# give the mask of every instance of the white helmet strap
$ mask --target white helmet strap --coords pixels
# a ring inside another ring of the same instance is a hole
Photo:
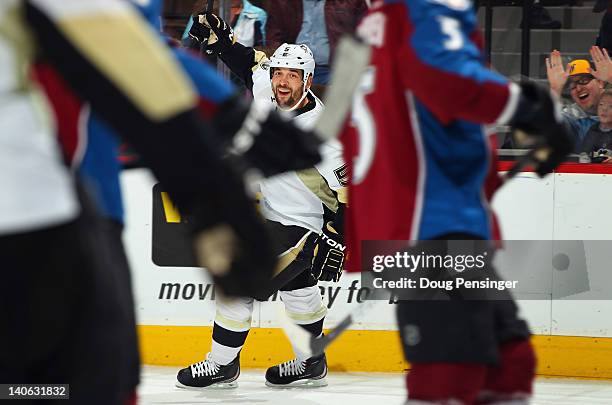
[[[293,111],[299,107],[299,106],[302,102],[307,96],[309,91],[311,90],[305,90],[303,93],[302,97],[295,103],[293,107],[286,109],[277,104],[279,109],[283,110],[284,111],[289,111],[287,112]]]
[[[303,87],[303,94],[302,96],[292,107],[288,108],[284,108],[277,104],[278,108],[284,111],[289,111],[287,112],[293,111],[299,107],[299,106],[302,102],[307,96],[310,91],[311,90],[306,88],[307,86],[309,76],[307,77],[306,78],[306,73],[302,68],[303,76],[304,74]]]

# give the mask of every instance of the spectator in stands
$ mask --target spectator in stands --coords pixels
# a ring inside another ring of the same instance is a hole
[[[540,4],[540,0],[535,0],[532,6],[528,21],[529,21],[529,27],[532,29],[560,29],[562,25],[560,21],[553,19],[548,11]],[[523,22],[521,22],[521,29],[523,26]]]
[[[275,49],[283,43],[307,44],[314,54],[316,65],[314,84],[327,84],[329,78],[330,58],[341,35],[348,32],[353,32],[368,6],[366,0],[297,0],[293,1],[281,0],[270,0],[268,9],[269,15],[266,31],[267,47]]]
[[[529,26],[532,29],[560,29],[562,25],[560,21],[553,19],[547,9],[543,7],[540,0],[535,0],[532,5],[528,20]],[[523,6],[523,0],[491,0],[491,6],[496,7]],[[476,7],[482,6],[486,6],[486,0],[477,0],[475,3]],[[523,28],[523,21],[521,21],[520,28]],[[560,0],[560,4],[565,1]]]
[[[584,140],[588,131],[599,119],[597,115],[597,108],[606,83],[612,81],[612,62],[606,51],[594,46],[590,51],[596,70],[592,69],[589,61],[582,59],[573,60],[565,67],[560,51],[554,50],[546,60],[547,72],[547,77],[552,91],[560,97],[567,83],[570,95],[574,103],[566,105],[563,109],[563,115],[576,136],[577,152]]]
[[[238,42],[248,47],[261,47],[265,46],[266,32],[266,26],[268,15],[264,9],[255,5],[255,1],[243,0],[232,0],[230,6],[230,16],[227,21],[229,21]],[[206,0],[198,0],[194,6],[194,14],[200,12],[206,8]],[[182,37],[184,45],[188,39],[188,34],[193,22],[191,16]]]
[[[608,52],[612,51],[612,0],[597,0],[593,8],[593,12],[597,13],[605,11],[604,15],[603,15],[598,35],[596,42],[596,45],[602,48],[605,48]]]
[[[609,89],[604,91],[600,99],[597,109],[599,122],[593,124],[587,133],[584,141],[581,146],[581,152],[585,152],[590,155],[592,160],[604,163],[612,163],[612,90]]]

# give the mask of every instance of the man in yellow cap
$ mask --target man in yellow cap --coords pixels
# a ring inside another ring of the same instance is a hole
[[[570,61],[568,71],[569,77],[568,82],[570,93],[574,102],[586,112],[590,114],[594,113],[601,94],[603,93],[604,81],[595,79],[591,71],[590,63],[587,60],[581,59]]]
[[[576,59],[565,65],[560,52],[555,49],[546,60],[547,72],[547,77],[552,91],[559,96],[567,84],[573,103],[565,106],[563,110],[563,114],[576,137],[576,150],[579,150],[589,128],[598,121],[597,112],[597,107],[604,90],[606,82],[612,82],[612,62],[606,50],[593,46],[589,51],[596,69],[592,69],[590,61],[583,59]]]

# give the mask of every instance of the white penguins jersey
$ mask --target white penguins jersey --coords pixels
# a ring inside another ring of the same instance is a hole
[[[342,155],[342,147],[340,141],[332,140],[323,144],[320,148],[322,161],[310,169],[286,173],[263,180],[260,186],[262,195],[261,204],[262,212],[265,218],[289,226],[299,226],[310,230],[319,233],[323,226],[323,204],[333,211],[337,210],[338,201],[334,193],[338,191],[347,184],[347,174]],[[264,63],[253,74],[253,94],[256,99],[275,103],[271,86],[269,70]],[[311,98],[315,100],[315,108],[298,115],[293,118],[298,126],[305,129],[309,129],[313,127],[324,108],[322,101],[309,91]]]
[[[34,230],[68,221],[77,215],[79,210],[71,175],[63,164],[45,98],[32,84],[28,76],[29,66],[33,57],[33,47],[25,23],[22,19],[22,0],[1,0],[0,5],[0,77],[0,189],[3,195],[0,199],[0,235],[25,232]]]

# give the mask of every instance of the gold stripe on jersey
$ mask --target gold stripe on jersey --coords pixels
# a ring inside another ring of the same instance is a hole
[[[43,127],[48,129],[54,127],[54,114],[49,104],[45,93],[32,80],[30,76],[32,62],[36,53],[33,38],[29,31],[25,27],[24,22],[25,20],[23,2],[15,2],[18,4],[2,4],[5,8],[4,12],[0,13],[0,46],[7,46],[10,53],[8,57],[15,64],[10,71],[15,78],[14,85],[10,91],[29,95],[29,99],[39,121]]]
[[[14,57],[15,67],[14,72],[17,76],[15,91],[20,92],[24,92],[31,88],[31,81],[29,76],[30,70],[30,65],[34,55],[33,41],[29,33],[25,28],[23,23],[24,19],[23,12],[23,8],[18,5],[7,6],[5,13],[0,14],[2,18],[0,21],[0,39],[4,39],[4,43],[10,47],[12,56]]]
[[[348,188],[346,187],[342,187],[337,190],[336,191],[337,198],[339,202],[343,204],[347,204],[348,202]]]
[[[57,27],[88,61],[122,92],[148,118],[155,122],[161,122],[191,108],[195,105],[196,96],[177,63],[170,55],[158,36],[133,12],[93,15],[89,14],[73,16],[56,21]]]
[[[311,232],[307,232],[302,238],[299,243],[294,246],[278,257],[278,261],[275,269],[274,270],[274,277],[283,272],[297,257],[304,247]]]
[[[335,213],[338,207],[338,201],[334,193],[318,170],[314,168],[296,171],[297,176],[308,189],[320,199],[322,203]]]

